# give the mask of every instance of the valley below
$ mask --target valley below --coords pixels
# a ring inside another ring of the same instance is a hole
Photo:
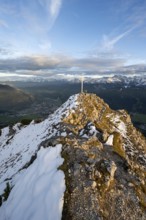
[[[10,82],[6,82],[0,85],[5,85],[5,94],[4,91],[4,86],[0,86],[0,129],[9,125],[13,125],[18,122],[22,122],[28,124],[33,120],[37,120],[41,121],[49,116],[52,113],[73,94],[80,93],[80,83],[78,82],[57,81],[51,82],[25,82],[14,81]],[[103,99],[115,110],[124,109],[130,114],[133,123],[146,137],[146,86],[142,85],[132,85],[126,86],[122,83],[115,83],[91,82],[84,82],[84,92],[94,93]]]

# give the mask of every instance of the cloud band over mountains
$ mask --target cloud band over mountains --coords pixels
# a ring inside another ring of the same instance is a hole
[[[9,73],[23,74],[25,73],[26,75],[30,73],[34,75],[34,76],[40,74],[38,75],[43,76],[44,75],[50,77],[51,73],[56,74],[63,72],[67,74],[70,72],[76,74],[79,72],[85,72],[83,73],[89,72],[93,74],[103,73],[103,74],[108,72],[109,74],[116,73],[132,74],[136,72],[138,74],[145,72],[146,72],[146,64],[129,65],[125,65],[126,60],[125,60],[121,58],[110,58],[91,57],[77,58],[69,57],[61,55],[57,55],[51,56],[53,55],[49,56],[28,56],[16,58],[2,59],[0,59],[0,74],[5,72],[6,74]]]

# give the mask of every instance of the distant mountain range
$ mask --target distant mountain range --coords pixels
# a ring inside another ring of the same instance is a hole
[[[95,82],[96,81],[99,83],[114,84],[114,83],[123,85],[128,87],[133,86],[146,86],[146,78],[145,74],[144,76],[135,76],[131,77],[120,75],[114,75],[116,76],[109,77],[105,77],[97,79],[95,79],[93,80],[89,78],[89,81],[87,78],[87,81]]]
[[[85,82],[90,83],[95,83],[110,84],[117,84],[129,87],[132,86],[146,86],[146,75],[134,76],[117,75],[111,76],[105,76],[104,78],[104,75],[100,77],[96,77],[96,74],[94,78],[93,74],[90,78],[90,74],[87,78],[85,75],[84,80]],[[54,81],[56,80],[64,81],[75,82],[79,82],[80,80],[80,78],[75,76],[73,77],[65,77],[65,76],[60,79],[59,78],[53,79],[50,80]],[[51,79],[47,78],[43,79],[44,78],[35,77],[37,78],[32,78],[31,81],[38,82],[48,81]],[[30,79],[29,80],[30,82]]]
[[[98,77],[92,75],[90,78],[90,74],[87,78],[85,75],[84,79],[85,83],[98,83],[111,85],[109,84],[115,84],[128,87],[135,86],[146,86],[146,75],[134,76],[117,75],[111,76],[107,76],[109,77],[102,75],[104,76]],[[67,80],[71,82],[73,81],[76,82],[80,80],[76,78],[69,78],[71,79],[65,78],[62,80]]]
[[[84,81],[87,83],[96,83],[109,84],[107,85],[114,84],[118,84],[124,86],[129,86],[127,87],[134,86],[146,86],[146,74],[141,73],[143,74],[139,75],[127,75],[117,74],[109,76],[102,74],[104,75],[96,75],[92,74],[87,76],[86,74],[84,77]],[[40,76],[28,78],[24,77],[23,78],[17,77],[10,79],[5,83],[9,84],[10,81],[14,81],[31,82],[53,82],[57,81],[61,83],[62,82],[68,81],[69,82],[79,82],[80,80],[80,75],[73,74],[68,76],[69,75],[63,74],[65,75],[58,76],[57,75],[55,79],[54,76],[46,77],[38,77]]]

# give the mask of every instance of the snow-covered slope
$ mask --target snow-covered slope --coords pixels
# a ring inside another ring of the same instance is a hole
[[[63,105],[53,114],[48,117],[47,119],[40,123],[36,124],[33,122],[27,126],[23,126],[19,124],[10,129],[9,127],[2,129],[2,133],[0,137],[0,195],[4,194],[4,189],[6,188],[6,184],[9,183],[11,187],[14,187],[11,192],[11,196],[8,200],[0,209],[0,220],[9,219],[15,220],[26,219],[28,220],[33,219],[48,219],[47,217],[53,215],[57,218],[48,218],[50,219],[60,219],[61,211],[60,201],[63,197],[63,192],[65,187],[64,182],[64,177],[61,171],[57,171],[57,167],[61,165],[63,161],[60,155],[61,147],[57,145],[52,148],[42,149],[41,146],[43,147],[42,143],[46,140],[51,138],[57,134],[57,124],[60,123],[63,117],[67,117],[69,113],[75,109],[77,105],[77,95],[74,95]],[[41,204],[43,200],[47,203],[50,199],[50,207],[51,213],[48,213],[46,206],[42,207]],[[44,211],[44,218],[36,218],[36,213],[40,216]],[[35,162],[26,169],[22,169],[29,165],[36,157]],[[47,178],[47,186],[43,185],[44,178]],[[29,206],[31,206],[28,211],[27,215],[23,215]],[[35,200],[40,199],[37,203],[32,203],[32,200]],[[46,196],[46,188],[50,189]],[[41,197],[38,198],[38,194],[41,193]],[[18,215],[20,209],[22,213]],[[34,186],[33,192],[30,191]],[[23,195],[23,198],[20,198],[20,195]],[[54,185],[53,185],[53,180],[54,178]],[[5,212],[6,209],[9,212]],[[57,204],[54,206],[53,204]]]
[[[19,174],[19,177],[13,181],[14,186],[8,200],[5,202],[0,210],[0,219],[3,220],[7,219],[12,220],[37,220],[44,219],[42,220],[53,219],[57,220],[61,219],[63,203],[63,197],[65,189],[65,185],[64,174],[63,172],[56,169],[64,162],[60,155],[61,150],[62,146],[57,144],[56,147],[51,147],[46,149],[42,148],[37,152],[37,158],[31,166]]]

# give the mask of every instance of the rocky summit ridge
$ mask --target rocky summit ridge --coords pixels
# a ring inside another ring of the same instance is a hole
[[[59,198],[63,198],[62,208],[59,215],[54,218],[56,220],[60,219],[67,220],[96,220],[100,219],[115,220],[133,220],[146,219],[146,140],[142,134],[134,127],[129,116],[125,110],[114,111],[101,99],[94,94],[82,93],[73,96],[53,114],[43,121],[37,124],[33,121],[29,126],[25,126],[18,124],[11,128],[6,128],[1,131],[0,142],[1,165],[0,172],[0,188],[2,204],[0,211],[0,217],[12,216],[8,219],[14,220],[14,215],[3,211],[3,207],[9,208],[10,200],[17,204],[17,193],[16,184],[20,177],[23,178],[23,172],[27,175],[30,171],[31,167],[38,161],[38,153],[44,149],[48,150],[61,147],[60,152],[63,161],[58,163],[57,171],[64,173],[65,184],[65,188]],[[6,183],[13,187],[8,197],[6,202],[4,202],[4,193],[6,190]],[[20,218],[27,220],[38,219],[32,214],[25,218]],[[46,216],[41,219],[45,219],[54,220]],[[55,188],[60,187],[59,181]],[[38,182],[37,187],[41,187]],[[44,189],[49,191],[49,187]],[[39,209],[42,207],[35,206]],[[50,200],[48,199],[48,205]]]

